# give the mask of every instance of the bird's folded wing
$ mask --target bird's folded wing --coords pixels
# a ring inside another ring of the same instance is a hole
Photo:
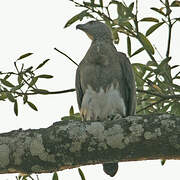
[[[75,86],[76,88],[77,100],[79,109],[81,109],[81,105],[83,96],[83,92],[81,87],[80,76],[79,67],[76,72]]]
[[[136,93],[135,80],[133,70],[129,60],[124,53],[118,52],[119,59],[123,75],[123,80],[126,88],[125,89],[125,103],[127,111],[126,114],[127,116],[136,114],[135,113],[136,105]]]

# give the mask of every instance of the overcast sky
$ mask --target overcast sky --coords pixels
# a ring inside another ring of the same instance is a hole
[[[45,80],[40,83],[40,87],[54,91],[74,88],[76,66],[66,58],[52,49],[55,47],[66,53],[78,63],[82,59],[90,45],[90,40],[80,31],[76,31],[75,27],[77,23],[66,29],[63,28],[69,18],[81,11],[77,8],[70,1],[64,0],[0,0],[0,20],[1,24],[0,33],[0,57],[1,61],[0,68],[1,71],[12,71],[13,67],[13,62],[21,55],[30,52],[35,53],[24,61],[27,67],[32,65],[36,66],[48,58],[52,60],[39,72],[55,76],[50,80]],[[14,129],[23,128],[23,129],[48,127],[53,123],[60,120],[62,116],[68,115],[70,106],[73,105],[76,113],[78,110],[75,93],[69,93],[60,95],[38,96],[30,97],[30,99],[38,108],[38,113],[28,107],[23,105],[20,99],[18,100],[19,104],[19,115],[17,118],[13,111],[13,104],[7,102],[0,102],[1,116],[1,121],[0,132],[7,132]],[[98,178],[99,179],[107,180],[111,179],[116,180],[121,179],[129,180],[133,179],[144,180],[160,179],[167,180],[179,177],[179,173],[180,161],[167,161],[163,168],[160,164],[160,160],[148,161],[137,162],[119,163],[119,170],[117,175],[113,179],[104,174],[101,165],[81,167],[85,175],[87,180]],[[171,54],[173,57],[171,64],[179,64],[180,40],[179,29],[180,31],[180,25],[176,25],[172,38],[172,45]],[[165,27],[161,27],[158,32],[151,37],[153,44],[160,48],[160,52],[164,55],[166,46],[166,32]],[[156,6],[159,2],[156,0],[146,0],[148,1],[139,0],[139,17],[143,16],[158,15],[149,10],[149,5]],[[66,170],[59,173],[60,179],[66,180],[75,179],[81,179],[76,168],[72,170]],[[144,53],[132,59],[131,62],[135,62],[144,63],[148,60]],[[123,37],[116,48],[126,53],[126,44]],[[14,180],[16,175],[0,175],[0,180]],[[52,175],[40,175],[40,180],[49,180]],[[176,16],[180,16],[180,8],[176,9]],[[147,23],[144,27],[144,32],[147,27]],[[136,50],[135,46],[132,50]],[[87,20],[82,21],[86,22]]]

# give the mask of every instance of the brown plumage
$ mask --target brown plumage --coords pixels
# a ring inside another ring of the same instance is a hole
[[[85,120],[95,120],[107,118],[107,117],[112,115],[119,114],[123,117],[135,114],[136,102],[135,82],[133,73],[131,65],[128,59],[124,53],[118,52],[113,44],[111,31],[109,29],[106,25],[98,21],[91,21],[85,24],[77,25],[77,29],[84,31],[92,40],[91,45],[85,56],[79,65],[76,74],[76,89],[78,105],[80,110],[81,117]],[[111,176],[115,175],[118,169],[118,163],[107,163],[103,164],[103,168],[106,173]]]

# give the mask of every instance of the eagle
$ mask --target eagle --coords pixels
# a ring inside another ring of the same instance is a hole
[[[84,24],[80,24],[75,27],[80,30],[86,33],[88,37],[92,40],[90,47],[82,60],[79,65],[76,72],[76,76],[75,85],[78,105],[82,119],[85,121],[91,120],[95,120],[108,119],[108,117],[112,117],[117,114],[123,117],[129,116],[135,114],[136,104],[136,99],[135,80],[133,72],[132,67],[129,60],[124,53],[118,52],[116,48],[113,43],[112,33],[109,27],[105,24],[99,21],[91,21]],[[111,163],[104,163],[103,168],[104,172],[112,177],[115,175],[118,169],[118,164],[116,161]],[[79,41],[79,46],[81,43]]]

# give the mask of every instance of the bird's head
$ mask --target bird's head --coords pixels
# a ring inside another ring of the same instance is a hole
[[[91,40],[111,40],[112,42],[112,35],[111,31],[108,27],[108,26],[101,22],[97,21],[91,21],[89,22],[88,22],[84,24],[80,24],[76,26],[76,29],[79,29],[85,32]]]

